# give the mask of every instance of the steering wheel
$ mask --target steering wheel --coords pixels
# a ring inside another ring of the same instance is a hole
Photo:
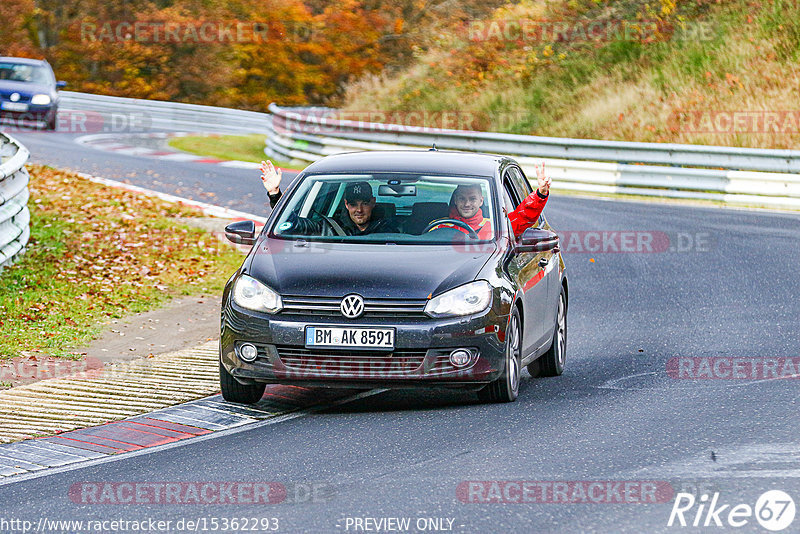
[[[321,217],[321,218],[330,230],[334,234],[341,237],[346,237],[347,234],[345,233],[339,224],[335,222],[332,218],[325,215],[321,213],[316,210],[311,210],[315,213]],[[325,233],[323,228],[323,235],[331,235]]]
[[[478,239],[478,234],[466,223],[462,221],[454,219],[448,218],[444,218],[435,220],[428,224],[422,232],[423,234],[431,231],[437,226],[446,223],[451,223],[456,225],[467,230],[470,238],[474,239]]]

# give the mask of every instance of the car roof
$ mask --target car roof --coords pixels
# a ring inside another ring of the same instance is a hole
[[[511,158],[499,155],[422,149],[418,150],[377,151],[344,153],[328,156],[312,164],[305,169],[304,173],[333,173],[386,172],[448,174],[461,175],[494,176],[504,160],[511,162]]]

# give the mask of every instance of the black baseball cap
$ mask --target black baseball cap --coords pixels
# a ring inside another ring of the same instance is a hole
[[[369,201],[373,199],[373,192],[369,183],[365,181],[361,181],[357,182],[351,182],[346,185],[344,193],[344,197],[347,202],[351,204],[360,200],[365,201]]]

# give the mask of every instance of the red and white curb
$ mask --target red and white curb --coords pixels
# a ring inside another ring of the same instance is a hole
[[[78,144],[99,150],[111,152],[118,154],[139,157],[145,157],[168,161],[214,164],[224,167],[248,169],[257,169],[261,167],[259,163],[231,160],[223,160],[216,158],[191,154],[167,148],[155,148],[137,145],[136,139],[168,139],[176,137],[183,137],[193,135],[208,135],[199,133],[185,132],[153,132],[155,133],[122,135],[118,134],[96,134],[82,136],[74,140]]]
[[[63,433],[59,435],[0,445],[0,485],[53,473],[115,460],[120,454],[137,455],[182,444],[184,440],[208,439],[296,418],[383,392],[385,390],[372,390],[354,393],[341,390],[310,389],[294,386],[269,385],[262,399],[255,405],[242,405],[229,403],[217,395],[118,421]]]

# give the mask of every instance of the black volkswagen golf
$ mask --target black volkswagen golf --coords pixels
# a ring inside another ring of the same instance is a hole
[[[220,347],[220,384],[225,400],[250,404],[259,401],[267,383],[366,388],[450,387],[475,390],[484,401],[509,402],[517,398],[522,365],[534,376],[559,376],[564,369],[567,332],[568,286],[558,238],[543,216],[516,241],[507,215],[533,191],[517,162],[507,156],[436,151],[361,152],[329,156],[309,166],[294,180],[257,236],[253,221],[238,221],[225,227],[230,241],[253,245],[239,270],[230,278],[223,292]],[[472,200],[480,203],[480,232],[454,217],[456,191],[471,191]],[[367,231],[350,231],[347,224]]]

